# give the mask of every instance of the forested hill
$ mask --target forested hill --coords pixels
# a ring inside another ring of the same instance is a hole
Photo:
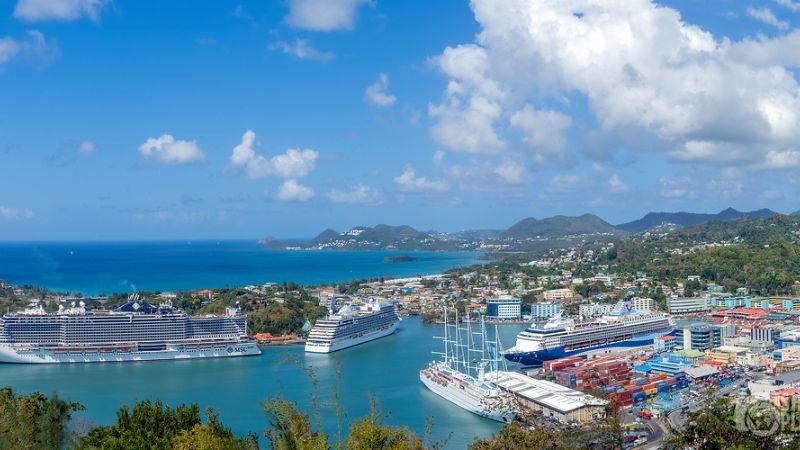
[[[641,235],[617,241],[613,247],[599,257],[599,262],[607,261],[611,270],[627,273],[644,270],[651,277],[661,279],[684,279],[690,275],[699,275],[725,287],[730,292],[740,287],[748,287],[751,292],[764,295],[791,294],[800,278],[800,217],[779,215],[764,219],[742,219],[734,221],[710,222],[662,235]]]
[[[518,222],[502,233],[501,237],[515,239],[524,239],[541,236],[550,237],[559,237],[573,235],[610,234],[620,234],[619,230],[599,217],[592,214],[585,214],[575,217],[560,215],[539,220],[534,218],[526,218]]]
[[[726,221],[747,218],[760,219],[772,217],[779,214],[769,209],[763,209],[747,212],[743,212],[732,208],[728,208],[716,214],[678,212],[674,213],[666,212],[650,212],[640,219],[615,226],[621,230],[632,233],[637,233],[660,228],[677,228],[690,226],[712,221]]]

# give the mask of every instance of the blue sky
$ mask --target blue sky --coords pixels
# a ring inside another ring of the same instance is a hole
[[[592,212],[615,224],[632,220],[651,210],[715,212],[731,205],[742,210],[769,207],[785,213],[798,209],[800,109],[796,70],[800,60],[800,31],[795,31],[800,9],[799,2],[682,1],[512,0],[500,3],[484,0],[443,2],[364,0],[211,1],[186,3],[110,0],[18,0],[0,2],[0,240],[306,237],[324,229],[383,223],[408,224],[423,229],[506,228],[521,218]]]

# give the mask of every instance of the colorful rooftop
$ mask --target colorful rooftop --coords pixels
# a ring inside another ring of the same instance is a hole
[[[759,308],[750,308],[742,307],[723,311],[715,312],[717,313],[712,314],[717,317],[723,317],[739,319],[758,320],[769,314],[769,311]]]

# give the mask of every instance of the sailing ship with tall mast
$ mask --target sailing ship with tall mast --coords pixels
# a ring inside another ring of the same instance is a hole
[[[444,317],[444,334],[440,338],[443,342],[443,352],[432,352],[441,356],[441,360],[433,361],[420,371],[420,380],[430,390],[445,399],[470,412],[498,422],[510,423],[516,415],[513,405],[513,397],[496,386],[487,376],[490,372],[498,370],[498,364],[506,364],[500,355],[499,335],[495,324],[495,340],[491,341],[487,339],[486,328],[481,315],[479,325],[480,331],[475,331],[467,316],[466,328],[458,327],[457,319],[455,326],[448,323],[447,309],[445,306]],[[463,335],[467,336],[465,344]],[[481,336],[476,341],[475,336]]]

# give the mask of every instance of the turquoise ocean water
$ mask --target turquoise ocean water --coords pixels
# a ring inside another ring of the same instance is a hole
[[[336,430],[334,392],[338,391],[345,420],[364,416],[369,411],[371,395],[377,400],[388,423],[405,425],[423,435],[427,418],[433,418],[433,438],[441,439],[452,432],[448,448],[463,448],[476,436],[487,436],[496,431],[499,425],[468,413],[427,391],[418,380],[418,371],[429,361],[436,342],[431,337],[442,334],[438,326],[426,326],[414,317],[403,320],[395,335],[329,355],[306,355],[300,346],[265,348],[261,357],[192,361],[67,365],[0,365],[0,386],[10,386],[20,392],[56,392],[63,398],[80,402],[87,408],[78,421],[99,424],[111,423],[119,406],[145,399],[160,399],[172,405],[194,402],[218,409],[224,422],[238,434],[254,431],[260,433],[267,424],[259,402],[278,394],[298,403],[303,410],[311,410],[311,396],[317,397],[325,429],[335,436]],[[291,281],[308,284],[382,276],[407,276],[438,273],[447,269],[479,262],[477,253],[293,251],[267,250],[250,241],[196,242],[78,243],[0,243],[0,278],[15,284],[29,284],[90,294],[147,290],[174,290],[247,285],[254,283]],[[523,326],[506,326],[500,330],[508,347]],[[386,263],[385,256],[409,254],[416,258],[414,262]],[[303,368],[312,368],[318,383],[316,389]]]
[[[258,283],[291,281],[301,284],[317,284],[388,275],[396,277],[438,273],[448,269],[479,262],[480,253],[464,252],[315,251],[290,251],[266,249],[252,241],[200,241],[196,242],[0,242],[0,278],[15,284],[33,284],[57,290],[77,291],[86,294],[129,292],[136,290],[164,291],[239,286]],[[385,262],[383,258],[393,255],[411,255],[417,259],[411,262]]]
[[[160,399],[172,405],[194,401],[203,407],[212,406],[220,412],[222,421],[238,434],[255,431],[260,433],[266,426],[266,419],[260,408],[260,401],[279,394],[309,411],[311,395],[315,394],[320,405],[321,417],[327,431],[335,436],[336,430],[334,392],[338,389],[341,408],[349,419],[361,417],[369,412],[371,395],[377,400],[388,423],[405,425],[423,435],[427,418],[433,418],[432,436],[440,440],[452,432],[447,448],[462,449],[477,436],[488,436],[499,429],[499,425],[460,409],[427,390],[418,380],[418,371],[434,357],[430,353],[442,343],[431,338],[442,334],[440,325],[423,325],[417,317],[405,318],[394,335],[331,354],[305,354],[300,346],[265,348],[261,357],[190,361],[65,365],[0,365],[0,384],[25,393],[36,391],[56,392],[63,398],[82,403],[86,408],[78,420],[102,425],[113,421],[118,406],[145,399]],[[500,328],[503,344],[510,347],[523,325],[507,325]],[[302,367],[312,367],[319,385],[315,389]]]

